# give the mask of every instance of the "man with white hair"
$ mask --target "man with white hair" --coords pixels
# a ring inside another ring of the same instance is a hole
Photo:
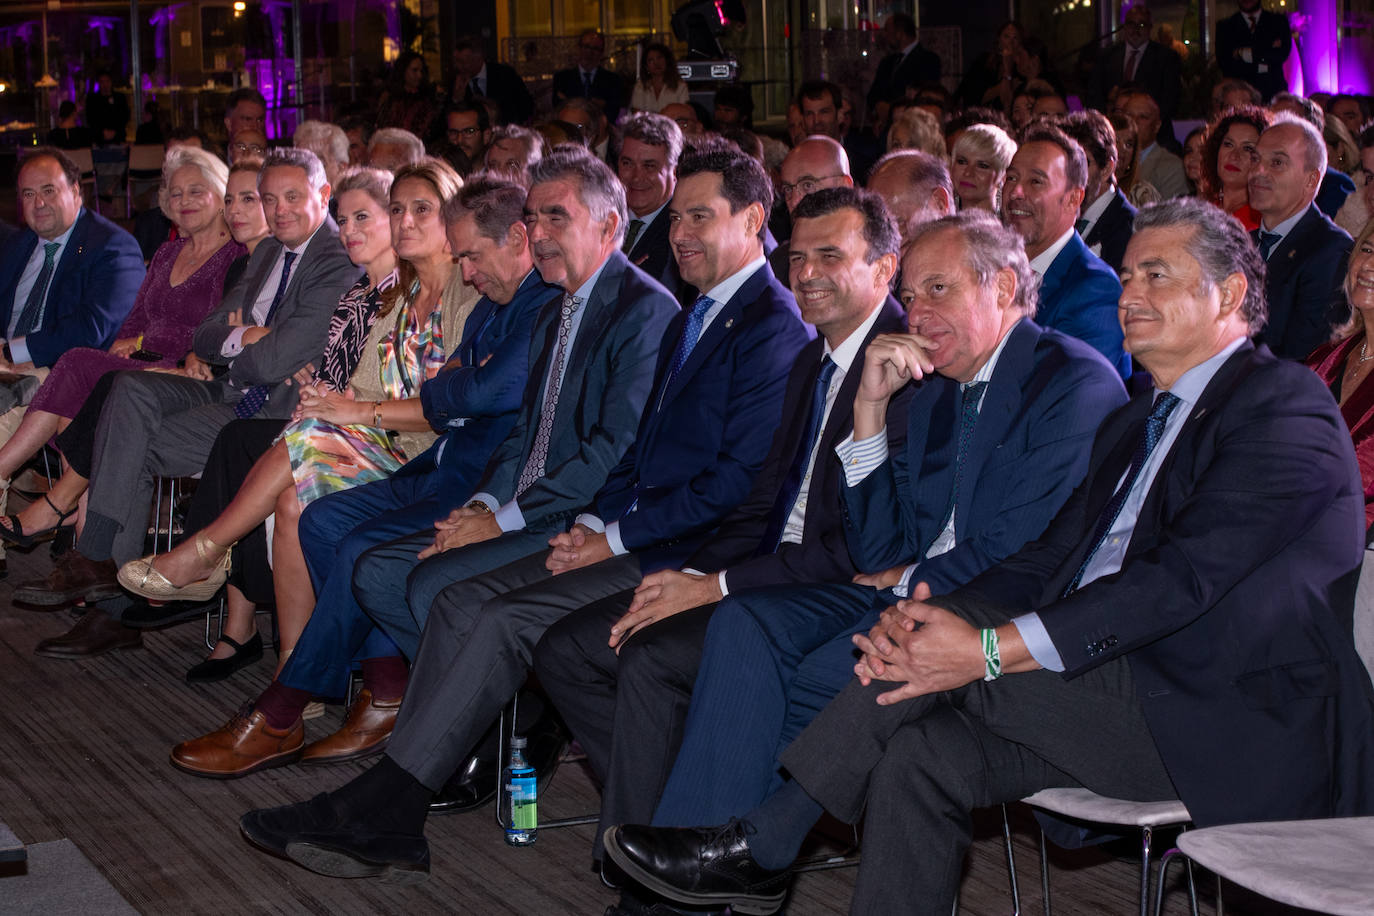
[[[293,136],[293,145],[297,148],[307,149],[319,158],[324,168],[327,180],[332,187],[336,184],[339,173],[349,165],[349,139],[342,129],[334,124],[317,120],[305,120],[298,126]]]
[[[1302,360],[1329,337],[1332,326],[1348,317],[1348,307],[1343,288],[1347,259],[1353,244],[1351,237],[1320,211],[1314,203],[1327,165],[1327,150],[1320,134],[1309,122],[1288,113],[1279,113],[1260,137],[1256,147],[1258,161],[1249,178],[1249,203],[1261,214],[1261,225],[1252,235],[1268,267],[1265,288],[1270,318],[1261,338],[1277,355]]]
[[[367,165],[394,172],[402,166],[418,162],[426,155],[423,142],[411,132],[398,128],[384,128],[373,133],[368,145]]]

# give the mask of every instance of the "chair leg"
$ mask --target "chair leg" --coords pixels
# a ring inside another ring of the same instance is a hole
[[[207,650],[213,650],[223,632],[226,612],[226,604],[225,595],[221,593],[217,609],[206,612],[204,642]],[[212,628],[212,620],[217,622]]]
[[[1001,808],[1004,845],[1008,870],[1008,875],[1013,905],[1013,916],[1020,916],[1020,905],[1018,884],[1014,856],[1013,843],[1006,804],[1001,804]]]
[[[1167,879],[1167,875],[1169,867],[1177,856],[1184,855],[1176,848],[1171,848],[1160,858],[1158,881],[1156,888],[1154,911],[1154,916],[1158,916],[1162,913],[1163,901]]]
[[[1141,916],[1149,916],[1150,857],[1151,853],[1152,830],[1149,826],[1142,828],[1142,857],[1141,861],[1139,911]]]
[[[1042,890],[1043,912],[1045,916],[1051,916],[1050,872],[1048,863],[1046,838],[1043,829],[1039,831],[1039,848]]]

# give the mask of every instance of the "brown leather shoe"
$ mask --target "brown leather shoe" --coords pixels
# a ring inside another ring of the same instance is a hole
[[[113,560],[93,561],[74,550],[66,552],[46,578],[19,583],[12,598],[15,602],[43,607],[60,607],[82,599],[90,603],[122,595],[123,591],[117,581],[117,568]]]
[[[205,735],[182,743],[173,748],[170,757],[171,764],[184,771],[201,776],[224,779],[237,778],[263,769],[291,764],[300,757],[304,733],[303,720],[298,718],[292,726],[284,730],[272,729],[263,714],[246,704],[223,727]]]
[[[55,658],[71,659],[92,658],[114,650],[141,647],[141,632],[124,625],[97,608],[90,608],[66,634],[40,641],[34,650],[37,655]]]
[[[335,763],[360,759],[381,753],[385,748],[395,724],[402,700],[374,700],[370,689],[364,687],[359,692],[341,728],[335,733],[308,745],[301,754],[300,763],[305,764]]]

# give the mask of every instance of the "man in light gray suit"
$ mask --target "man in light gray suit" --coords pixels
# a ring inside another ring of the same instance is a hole
[[[88,612],[68,634],[39,643],[37,653],[51,657],[80,658],[139,644],[138,632],[118,622],[128,604],[114,578],[117,568],[142,553],[154,477],[192,475],[201,469],[220,429],[236,417],[288,418],[296,402],[296,388],[286,382],[299,369],[320,357],[337,301],[359,276],[339,242],[336,226],[328,216],[329,187],[321,163],[310,151],[283,148],[269,155],[259,181],[260,194],[274,234],[256,248],[242,281],[226,294],[219,307],[198,328],[182,375],[128,371],[117,375],[101,415],[95,437],[86,524],[77,545],[46,579],[22,585],[16,592],[16,601],[56,607],[81,599],[106,602]]]
[[[1162,125],[1160,105],[1147,92],[1137,90],[1122,93],[1116,102],[1121,110],[1136,126],[1138,156],[1136,182],[1147,182],[1159,191],[1160,197],[1165,200],[1188,195],[1188,186],[1181,159],[1158,142]]]

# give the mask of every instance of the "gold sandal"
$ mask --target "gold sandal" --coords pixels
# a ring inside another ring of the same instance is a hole
[[[118,582],[129,591],[151,601],[180,601],[203,602],[213,597],[226,582],[230,568],[230,550],[233,545],[220,547],[201,534],[197,534],[193,541],[198,557],[204,562],[219,552],[220,557],[209,575],[204,579],[178,587],[173,584],[152,565],[156,554],[125,563],[118,572]]]

